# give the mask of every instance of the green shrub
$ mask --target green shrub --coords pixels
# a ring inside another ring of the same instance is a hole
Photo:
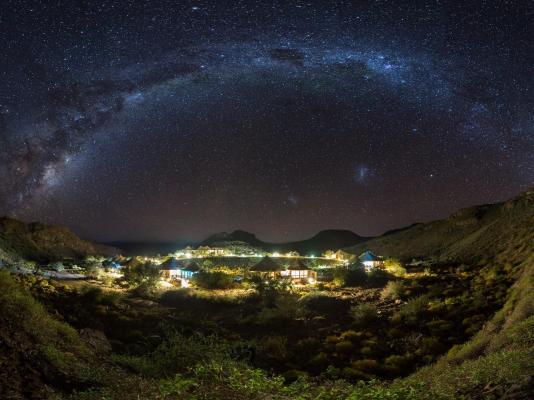
[[[399,355],[392,355],[387,357],[384,361],[384,366],[394,374],[398,374],[400,373],[407,367],[410,360],[407,357]]]
[[[353,330],[349,330],[344,332],[339,337],[345,340],[348,340],[354,343],[360,341],[363,336],[362,332],[357,332]]]
[[[389,281],[382,291],[381,294],[382,299],[394,300],[398,300],[402,299],[405,294],[405,288],[404,284],[400,281]]]
[[[288,354],[287,347],[287,338],[280,336],[269,336],[262,339],[260,349],[267,357],[272,358],[278,361],[282,361],[286,358]]]
[[[453,322],[444,320],[432,320],[426,324],[427,327],[432,335],[440,337],[448,337],[453,330],[455,326]]]
[[[427,354],[432,355],[436,355],[440,354],[445,351],[446,347],[438,338],[434,337],[423,337],[419,344],[419,348],[415,351],[417,355],[423,355]]]
[[[159,267],[150,262],[137,262],[124,268],[124,279],[133,287],[139,289],[139,294],[147,294],[153,292],[160,279],[160,272]]]
[[[61,272],[65,270],[65,267],[63,263],[61,262],[55,262],[48,265],[47,268],[54,271]]]
[[[271,306],[264,306],[257,315],[256,320],[259,324],[268,325],[285,324],[295,318],[299,312],[298,301],[294,296],[289,295],[279,295]]]
[[[387,282],[389,278],[389,276],[387,272],[379,268],[374,268],[372,269],[367,274],[367,285],[370,287],[380,287],[384,286]]]
[[[219,271],[215,271],[211,272],[207,271],[200,271],[192,277],[192,281],[196,286],[207,289],[227,289],[233,287],[234,285],[233,277],[226,273]]]
[[[371,324],[375,323],[378,319],[378,313],[376,307],[371,304],[363,303],[351,307],[350,312],[356,326],[364,327]]]
[[[354,346],[351,341],[345,340],[344,341],[338,342],[335,346],[335,351],[340,355],[348,355],[353,352]]]
[[[344,316],[349,310],[350,306],[349,302],[338,297],[324,293],[311,293],[302,297],[299,302],[305,313],[311,315],[318,315],[336,317]]]
[[[81,288],[78,292],[83,304],[88,307],[94,307],[101,304],[108,305],[117,305],[120,300],[121,296],[118,292],[110,291],[104,291],[98,287],[90,286],[86,286]]]
[[[310,360],[310,364],[317,366],[324,366],[328,364],[328,359],[327,355],[324,352],[320,352],[320,353],[316,355]]]
[[[376,360],[372,359],[363,359],[361,360],[357,360],[353,362],[352,363],[352,368],[359,371],[369,374],[374,374],[380,371],[380,365]]]
[[[398,259],[393,258],[389,258],[384,261],[384,266],[387,272],[393,276],[402,277],[406,275],[406,270],[402,264]]]
[[[102,265],[103,264],[96,261],[92,261],[94,262],[88,262],[84,264],[85,270],[85,275],[91,279],[99,279],[102,274],[103,274],[104,270]]]
[[[291,280],[287,279],[279,279],[275,277],[263,276],[259,275],[255,275],[250,278],[250,284],[253,289],[255,289],[259,296],[266,306],[270,307],[274,306],[277,297],[284,294],[290,292],[292,288],[292,284]]]
[[[422,315],[426,313],[430,300],[427,295],[421,295],[421,296],[411,299],[405,304],[401,308],[398,312],[393,315],[392,319],[394,322],[398,322],[403,321],[408,324],[414,325],[418,324],[420,319]]]
[[[334,271],[334,281],[337,285],[350,287],[357,286],[364,286],[367,280],[367,275],[362,267],[358,265],[359,266],[351,266],[348,268],[339,268]]]

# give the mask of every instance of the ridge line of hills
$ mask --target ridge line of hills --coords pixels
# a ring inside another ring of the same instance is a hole
[[[349,230],[324,230],[305,240],[283,243],[271,243],[260,240],[254,234],[241,230],[237,230],[231,233],[224,232],[212,235],[198,245],[203,246],[223,246],[238,242],[269,252],[285,252],[294,250],[302,254],[313,254],[318,255],[329,249],[333,250],[342,249],[353,254],[358,254],[368,249],[385,256],[399,258],[403,260],[430,258],[443,261],[452,260],[470,260],[495,254],[506,247],[505,238],[516,240],[534,238],[529,226],[534,226],[534,188],[504,202],[460,209],[446,218],[426,223],[416,223],[404,228],[389,231],[378,237],[362,237]],[[141,254],[134,248],[118,248],[121,242],[114,242],[114,246],[97,244],[80,238],[66,227],[36,223],[27,224],[12,218],[2,217],[0,221],[0,260],[14,260],[21,258],[42,262],[59,260],[65,258],[81,258],[87,255],[113,255],[125,250],[127,254]],[[176,246],[168,243],[161,253],[165,254],[176,250]],[[158,253],[148,246],[141,251],[145,253]],[[518,251],[524,247],[518,245]]]

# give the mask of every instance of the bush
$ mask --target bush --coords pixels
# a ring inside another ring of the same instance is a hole
[[[158,267],[150,262],[144,262],[146,263],[138,262],[124,268],[124,278],[129,284],[135,288],[140,289],[140,293],[149,293],[153,291],[160,279],[160,271]]]
[[[81,299],[84,304],[90,307],[94,307],[101,304],[106,305],[117,305],[119,302],[121,297],[119,293],[110,291],[105,291],[97,287],[86,286],[79,289],[79,295]]]
[[[103,269],[102,264],[96,261],[94,262],[86,263],[85,266],[85,275],[91,279],[99,279],[103,273]]]
[[[419,320],[422,315],[426,313],[430,299],[427,295],[422,295],[408,301],[392,318],[394,322],[400,321],[404,321],[405,323],[414,325],[419,323]]]
[[[382,299],[395,300],[400,300],[405,294],[405,288],[404,284],[400,281],[389,281],[385,287],[382,291],[381,294]]]
[[[373,268],[370,272],[367,273],[367,282],[368,286],[373,287],[380,287],[384,286],[387,282],[389,278],[389,276],[387,272],[381,269],[377,268]]]
[[[367,275],[362,267],[358,266],[352,266],[348,268],[338,268],[334,273],[334,281],[337,285],[350,287],[353,286],[362,286],[366,283]]]
[[[340,342],[335,345],[335,351],[340,355],[348,355],[353,352],[354,347],[352,343],[352,342],[345,340]]]
[[[217,271],[212,272],[206,271],[200,271],[192,277],[192,281],[196,286],[207,289],[227,289],[233,287],[234,285],[233,277],[230,275],[223,272]]]
[[[61,262],[55,262],[50,264],[46,267],[49,269],[57,272],[61,272],[65,270],[64,264]]]
[[[379,364],[376,360],[372,359],[363,359],[352,362],[352,368],[361,372],[369,374],[373,374],[377,373],[380,369],[380,365]]]
[[[250,278],[250,283],[253,289],[255,289],[261,299],[267,307],[274,307],[276,300],[279,296],[287,293],[291,290],[292,286],[292,282],[288,279],[281,279],[265,276],[255,275]]]
[[[407,357],[399,355],[392,355],[387,357],[384,361],[385,366],[389,370],[394,374],[398,374],[402,372],[407,367],[410,360]]]
[[[367,304],[359,304],[355,306],[351,307],[351,315],[354,321],[354,324],[358,326],[366,326],[375,322],[378,320],[378,313],[376,307],[370,304]]]
[[[257,315],[256,319],[259,324],[268,325],[287,324],[287,322],[296,318],[299,311],[298,302],[294,296],[286,295],[281,294],[276,298],[271,306],[263,307]]]
[[[338,297],[326,294],[318,293],[312,293],[302,297],[299,301],[305,313],[309,315],[335,316],[339,317],[345,315],[349,311],[350,303]]]
[[[270,336],[261,340],[261,352],[265,354],[268,357],[274,359],[278,361],[284,361],[288,354],[287,347],[287,338],[280,336]]]
[[[406,275],[406,270],[402,264],[398,259],[393,258],[389,258],[384,261],[384,266],[387,272],[393,276],[402,277]]]

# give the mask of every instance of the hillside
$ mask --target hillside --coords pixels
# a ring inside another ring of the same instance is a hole
[[[265,242],[257,238],[254,234],[240,230],[237,230],[231,233],[224,232],[212,235],[201,243],[200,246],[224,246],[229,242],[243,242],[260,249],[271,252],[285,252],[294,250],[302,254],[320,254],[325,251],[330,249],[334,250],[354,245],[369,239],[360,236],[349,230],[324,230],[309,239],[298,241],[282,243],[273,243]]]
[[[532,250],[531,246],[534,241],[534,190],[530,190],[506,202],[461,209],[445,219],[425,224],[415,224],[408,228],[390,232],[384,235],[345,249],[354,254],[359,254],[367,248],[381,255],[401,258],[406,261],[413,259],[427,259],[431,258],[438,261],[482,262],[496,258],[504,263],[516,260],[524,260]]]
[[[87,283],[74,286],[31,276],[16,276],[0,271],[0,398],[101,399],[209,399],[274,400],[425,399],[530,399],[534,388],[532,377],[534,373],[534,288],[533,191],[528,191],[507,202],[460,210],[446,219],[399,230],[351,248],[354,253],[368,247],[381,254],[409,259],[413,257],[440,260],[426,271],[412,273],[390,282],[402,283],[408,292],[397,302],[380,299],[381,286],[364,290],[365,297],[348,299],[345,294],[360,294],[361,288],[341,287],[341,291],[279,292],[262,298],[257,292],[239,298],[233,292],[180,289],[142,297],[137,292]],[[30,241],[32,227],[10,219],[1,233],[25,251],[32,243],[34,251],[44,253],[43,240]],[[40,231],[72,240],[68,244],[78,243],[65,230],[51,228]],[[57,242],[46,249],[64,249]],[[380,313],[370,312],[379,303]],[[332,365],[319,375],[313,372]],[[76,251],[91,249],[80,244]],[[232,234],[218,236],[227,240]]]
[[[57,260],[65,258],[79,258],[89,255],[94,255],[98,254],[107,255],[115,254],[118,250],[111,247],[95,244],[80,238],[68,229],[64,227],[55,225],[47,225],[39,223],[34,223],[26,224],[15,219],[5,217],[0,219],[0,256],[4,259],[22,258],[41,262],[45,262]]]
[[[495,314],[472,339],[462,345],[455,346],[444,356],[432,365],[422,368],[406,378],[395,381],[389,389],[391,393],[411,393],[412,397],[402,396],[397,398],[430,399],[530,399],[534,390],[534,366],[532,362],[534,354],[534,254],[531,243],[530,254],[517,268],[517,280],[511,288],[506,302],[500,311]]]

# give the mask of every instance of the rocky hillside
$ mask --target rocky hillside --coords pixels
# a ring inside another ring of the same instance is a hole
[[[417,224],[402,230],[398,230],[370,240],[347,249],[351,253],[358,254],[366,249],[370,249],[378,254],[386,256],[398,257],[404,260],[433,258],[438,261],[482,262],[491,260],[495,260],[505,263],[525,259],[532,250],[532,243],[534,243],[534,190],[530,190],[506,202],[461,209],[445,219],[425,224]]]
[[[88,241],[81,239],[68,229],[64,227],[55,225],[47,225],[39,223],[32,223],[28,224],[11,218],[0,218],[0,257],[8,261],[15,258],[21,258],[43,262],[58,260],[65,258],[79,258],[89,255],[94,255],[98,254],[109,255],[117,253],[117,249],[92,243]]]

